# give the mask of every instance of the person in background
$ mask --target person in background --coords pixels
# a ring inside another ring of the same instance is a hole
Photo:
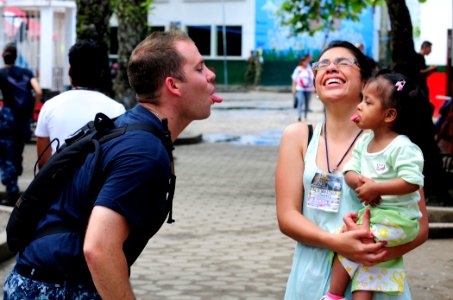
[[[100,87],[104,61],[108,59],[107,55],[103,52],[100,46],[95,40],[79,40],[71,47],[68,54],[69,60],[69,78],[73,89],[64,92],[46,101],[43,106],[38,117],[37,125],[35,130],[35,134],[37,138],[36,147],[39,159],[38,166],[42,167],[46,161],[50,158],[71,134],[88,122],[93,120],[97,113],[101,112],[112,118],[116,117],[125,112],[125,106],[98,91]],[[51,148],[47,147],[52,141]]]
[[[262,74],[263,70],[263,66],[264,62],[263,53],[262,49],[259,49],[254,52],[254,65],[255,69],[254,74],[254,85],[255,87],[261,84]]]
[[[246,71],[244,75],[244,82],[246,86],[247,86],[254,83],[255,77],[255,51],[251,49],[250,54],[247,60],[247,67]]]
[[[420,147],[423,152],[425,160],[424,170],[425,180],[425,184],[424,189],[427,200],[427,202],[436,205],[442,205],[449,206],[453,205],[453,198],[449,192],[449,183],[447,174],[444,168],[441,153],[436,141],[436,128],[433,121],[434,106],[431,102],[429,96],[429,91],[427,81],[428,76],[437,70],[437,65],[426,66],[425,57],[431,53],[432,47],[432,43],[428,41],[424,41],[421,45],[419,53],[415,53],[414,62],[414,69],[419,73],[409,72],[405,75],[402,69],[400,72],[414,81],[420,87],[423,92],[425,97],[425,101],[419,105],[418,109],[424,113],[416,120],[424,125],[420,129],[414,142]]]
[[[314,75],[310,65],[312,58],[311,54],[306,54],[300,59],[299,64],[295,69],[291,75],[292,81],[292,91],[293,95],[297,98],[297,113],[298,121],[301,121],[302,113],[302,108],[304,105],[304,119],[307,119],[308,112],[310,112],[310,101],[311,95],[314,89],[313,82]]]
[[[41,102],[42,90],[36,78],[30,70],[16,66],[15,63],[18,56],[17,47],[12,43],[5,45],[2,55],[5,64],[4,68],[0,69],[0,89],[3,96],[3,109],[1,110],[2,118],[11,121],[3,124],[10,124],[12,128],[8,129],[4,128],[3,133],[0,137],[0,145],[2,148],[0,160],[0,170],[2,174],[2,183],[6,186],[7,198],[0,201],[0,204],[4,205],[13,206],[18,198],[20,193],[17,181],[23,170],[22,162],[25,143],[29,141],[31,137],[31,124],[33,120],[33,114],[37,105]]]
[[[171,211],[171,202],[166,198],[174,182],[171,154],[173,143],[181,132],[194,120],[209,118],[212,104],[223,101],[215,92],[215,75],[206,65],[194,42],[182,31],[167,32],[155,32],[143,40],[133,51],[129,60],[127,72],[130,84],[136,93],[138,104],[115,120],[116,126],[143,125],[152,127],[161,134],[164,140],[146,130],[131,130],[101,145],[99,167],[103,170],[104,180],[99,192],[94,198],[88,197],[87,184],[92,168],[93,155],[88,156],[86,160],[75,172],[72,179],[63,189],[57,201],[40,222],[37,230],[61,225],[74,230],[52,233],[32,241],[16,256],[16,264],[3,285],[3,299],[115,299],[130,300],[135,299],[129,278],[132,264],[136,261],[150,239],[160,228]]]
[[[423,191],[420,190],[419,206],[422,216],[419,221],[419,232],[415,240],[404,245],[386,248],[384,242],[367,243],[362,240],[372,238],[369,228],[369,219],[365,215],[362,226],[355,223],[357,217],[356,212],[363,206],[354,191],[345,182],[343,172],[344,165],[351,159],[351,150],[361,131],[350,119],[355,112],[362,97],[362,88],[371,75],[371,69],[364,54],[350,43],[345,41],[333,41],[321,53],[318,61],[312,64],[315,77],[315,88],[320,100],[325,105],[325,121],[314,125],[312,138],[307,124],[299,122],[290,125],[284,130],[279,148],[275,179],[277,217],[280,229],[286,235],[292,238],[297,242],[284,299],[312,300],[319,299],[328,292],[331,275],[332,260],[334,252],[362,264],[369,266],[399,257],[422,244],[428,238],[428,223]],[[401,295],[390,295],[375,294],[373,299],[412,299],[406,283],[404,291]],[[345,224],[344,232],[337,234],[333,231]],[[350,300],[351,292],[349,287],[344,296]]]
[[[417,53],[415,59],[415,64],[417,69],[421,75],[413,78],[419,78],[418,84],[424,92],[427,97],[429,97],[429,93],[427,81],[427,77],[438,69],[436,65],[432,65],[428,67],[426,64],[425,57],[431,53],[432,49],[432,43],[428,41],[424,41],[421,45],[419,53]]]

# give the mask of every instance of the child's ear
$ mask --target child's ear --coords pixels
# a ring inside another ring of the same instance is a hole
[[[395,108],[390,108],[386,110],[385,121],[385,122],[390,123],[396,121],[397,116],[397,112]]]

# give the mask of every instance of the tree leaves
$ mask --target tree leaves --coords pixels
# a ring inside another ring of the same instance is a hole
[[[358,22],[360,13],[369,5],[375,6],[384,3],[384,0],[299,0],[285,0],[281,6],[277,14],[280,19],[280,23],[291,27],[293,36],[302,33],[309,33],[312,37],[317,31],[324,30],[333,30],[334,21],[344,19],[349,19]]]

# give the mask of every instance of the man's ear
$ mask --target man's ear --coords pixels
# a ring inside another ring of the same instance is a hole
[[[385,117],[385,122],[390,123],[394,122],[396,120],[397,116],[397,112],[395,108],[391,108],[387,109]]]
[[[164,84],[169,92],[174,95],[179,96],[181,96],[181,92],[179,88],[179,82],[176,81],[175,78],[171,77],[166,77],[164,83]]]

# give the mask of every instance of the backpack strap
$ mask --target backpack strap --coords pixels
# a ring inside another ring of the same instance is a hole
[[[171,224],[171,223],[175,222],[172,215],[173,201],[174,194],[176,181],[176,177],[174,167],[174,158],[173,153],[174,147],[173,143],[171,139],[171,134],[168,128],[168,120],[163,118],[162,123],[164,128],[163,132],[157,130],[153,127],[149,125],[141,124],[136,124],[128,125],[126,129],[127,131],[132,130],[142,130],[150,132],[155,135],[161,139],[167,151],[170,161],[171,172],[170,187],[167,197],[167,201],[169,202],[169,213],[167,223]]]

